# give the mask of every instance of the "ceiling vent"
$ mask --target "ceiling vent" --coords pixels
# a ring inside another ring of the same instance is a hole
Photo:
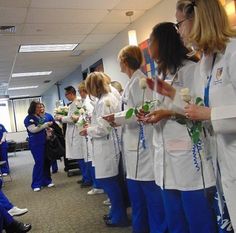
[[[14,26],[0,26],[0,33],[7,33],[5,34],[11,33],[15,33],[16,31],[16,27]]]

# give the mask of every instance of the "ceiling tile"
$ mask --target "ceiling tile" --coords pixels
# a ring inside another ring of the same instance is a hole
[[[21,8],[25,8],[29,7],[30,3],[30,0],[0,0],[0,7],[6,7]]]
[[[85,42],[81,43],[78,47],[79,50],[84,50],[97,49],[104,45],[104,43],[83,43]]]
[[[22,29],[22,34],[27,35],[82,35],[90,33],[94,28],[97,25],[95,24],[25,24],[23,31]]]
[[[98,43],[105,43],[113,39],[116,35],[117,34],[91,34],[87,36],[83,41],[83,43],[93,43],[91,44]]]
[[[26,23],[49,23],[47,24],[54,23],[58,24],[65,23],[97,23],[101,21],[108,13],[108,11],[106,10],[89,10],[69,9],[38,9],[34,8],[29,10],[27,18]]]
[[[116,23],[120,24],[125,23],[130,23],[130,18],[126,16],[126,10],[112,10],[106,17],[105,16],[101,22],[102,23]],[[134,16],[132,17],[132,21],[136,20],[138,18],[144,14],[145,12],[144,10],[140,10],[138,11],[134,11]]]
[[[0,19],[1,25],[9,25],[20,24],[24,22],[26,16],[27,10],[27,8],[10,8],[0,7]]]
[[[110,24],[102,23],[104,24],[99,24],[92,32],[92,34],[115,34],[120,32],[126,28],[129,24],[128,23],[118,24],[120,23],[114,24]]]
[[[100,1],[92,0],[65,0],[32,0],[31,7],[34,8],[62,8],[69,9],[67,8],[76,9],[74,8],[83,9],[97,9],[95,10],[102,9],[111,9],[115,7],[120,1],[121,0],[98,0]]]
[[[128,10],[145,10],[149,9],[161,1],[161,0],[130,0],[121,0],[119,4],[116,5],[115,9]]]

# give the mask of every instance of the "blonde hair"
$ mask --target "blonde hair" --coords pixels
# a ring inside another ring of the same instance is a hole
[[[85,81],[83,81],[78,84],[78,89],[79,91],[83,91],[87,93],[86,86],[85,85]]]
[[[104,79],[103,73],[101,72],[93,72],[88,75],[85,81],[85,86],[87,91],[90,96],[92,95],[92,96],[100,98],[103,94],[106,94],[110,92],[110,89],[108,85]]]
[[[192,45],[197,47],[196,49],[204,52],[208,54],[216,52],[222,52],[226,48],[226,44],[228,43],[230,38],[236,36],[236,31],[230,26],[229,22],[228,17],[221,3],[217,0],[177,0],[177,9],[185,14],[186,19],[193,19],[193,26],[190,33],[188,40]]]
[[[107,84],[111,84],[111,80],[110,76],[105,73],[100,72],[102,73],[100,74],[102,74],[104,79]]]
[[[116,89],[119,93],[123,92],[123,89],[121,83],[117,81],[112,81],[111,84],[115,89],[116,87]]]
[[[141,50],[138,46],[134,46],[131,45],[127,46],[122,49],[121,50],[118,55],[118,59],[122,62],[126,64],[127,64],[128,67],[133,70],[136,70],[140,68],[143,62],[143,55]]]

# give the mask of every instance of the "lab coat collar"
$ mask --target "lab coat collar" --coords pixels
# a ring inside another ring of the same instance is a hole
[[[136,80],[142,78],[140,77],[145,77],[145,76],[141,70],[139,69],[135,71],[128,82],[125,87],[125,89],[122,96],[122,102],[126,104],[127,104],[129,97],[130,90],[133,85],[133,84]]]

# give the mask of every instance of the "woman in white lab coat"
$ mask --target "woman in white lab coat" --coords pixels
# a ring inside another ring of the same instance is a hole
[[[213,202],[213,195],[215,188],[215,177],[211,159],[207,160],[207,156],[203,157],[201,162],[198,157],[194,165],[191,139],[185,125],[176,122],[176,113],[168,109],[170,100],[166,97],[159,95],[158,98],[161,103],[157,110],[147,115],[145,119],[147,123],[156,123],[153,141],[155,148],[155,178],[156,182],[162,189],[165,209],[169,232],[182,233],[202,233],[215,232],[216,221],[212,210],[211,203],[205,195],[208,190]],[[184,46],[174,24],[172,23],[161,23],[154,27],[150,37],[150,47],[151,55],[158,65],[159,78],[164,81],[170,83],[175,89],[180,90],[185,87],[192,88],[193,79],[193,75],[196,65],[196,63],[187,58],[189,52]],[[151,88],[155,90],[155,80],[149,79],[148,83]],[[184,106],[184,100],[180,103]]]
[[[92,137],[93,141],[94,153],[94,158],[95,172],[96,178],[98,182],[107,194],[110,199],[111,203],[111,209],[109,215],[103,217],[107,226],[112,227],[122,227],[127,226],[127,219],[126,210],[124,204],[121,190],[119,184],[118,177],[119,150],[117,152],[117,143],[120,143],[113,136],[111,127],[102,117],[108,114],[114,113],[120,111],[120,104],[116,97],[111,93],[108,85],[105,81],[101,72],[94,72],[89,75],[86,80],[86,89],[89,95],[99,98],[93,110],[91,125],[80,132],[82,136],[87,136]]]
[[[138,123],[136,115],[128,120],[124,119],[129,108],[141,107],[143,100],[143,94],[144,90],[140,87],[140,80],[146,77],[140,69],[143,61],[143,56],[139,46],[127,46],[120,51],[118,58],[122,72],[128,75],[129,80],[124,90],[122,98],[123,111],[112,116],[109,116],[107,120],[111,122],[113,121],[119,125],[123,125],[123,139],[124,153],[127,176],[127,182],[132,211],[132,217],[133,233],[142,233],[149,232],[154,233],[159,232],[166,233],[167,225],[165,220],[163,203],[160,188],[155,184],[153,160],[154,153],[152,142],[150,139],[153,137],[153,127],[150,125],[144,126]],[[144,100],[152,100],[152,93],[149,89],[145,90]]]
[[[92,163],[93,152],[92,143],[92,138],[88,136],[87,137],[83,137],[82,142],[82,149],[84,157],[85,166],[85,170],[84,183],[82,183],[82,187],[83,186],[85,182],[87,184],[92,184],[92,189],[87,194],[92,195],[104,193],[102,189],[99,189],[99,185],[97,183],[95,176],[95,170]],[[83,118],[87,118],[83,120],[89,121],[91,121],[92,115],[94,109],[95,99],[90,99],[85,86],[85,80],[78,85],[78,91],[81,97],[82,105],[86,110],[86,115],[81,117]],[[77,119],[78,120],[82,120],[80,115]],[[74,119],[76,119],[76,116],[74,116]]]
[[[182,22],[180,32],[187,43],[191,44],[198,50],[204,53],[195,74],[195,83],[197,95],[204,97],[205,107],[201,107],[194,105],[188,105],[185,110],[186,116],[194,120],[211,121],[217,139],[218,161],[223,189],[224,194],[234,230],[236,230],[236,163],[236,72],[236,31],[230,27],[226,13],[220,1],[210,0],[199,0],[193,1],[187,0],[178,0],[176,16],[178,22]]]

